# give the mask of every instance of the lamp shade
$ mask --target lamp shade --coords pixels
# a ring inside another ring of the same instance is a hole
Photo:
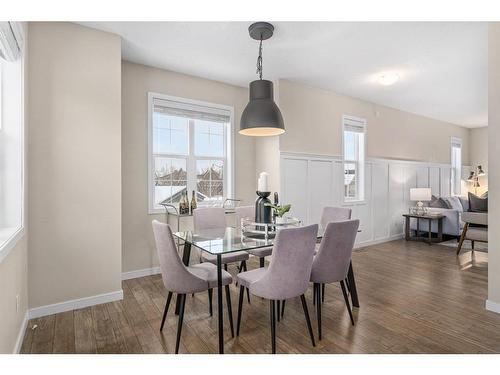
[[[431,189],[429,188],[411,188],[410,191],[410,200],[413,201],[431,201],[432,197]]]
[[[480,177],[485,176],[486,174],[482,168],[482,167],[480,164],[477,168],[477,176]]]
[[[251,82],[249,87],[250,99],[242,114],[240,122],[240,134],[250,136],[272,136],[282,134],[285,132],[283,119],[280,111],[273,98],[273,83],[268,80],[256,80]]]

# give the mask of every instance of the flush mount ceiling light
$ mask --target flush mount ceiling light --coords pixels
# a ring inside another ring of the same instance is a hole
[[[257,72],[259,79],[251,82],[249,86],[249,101],[241,116],[239,133],[243,135],[252,136],[273,136],[282,134],[285,132],[283,119],[280,111],[273,98],[273,84],[271,81],[262,79],[262,41],[269,39],[273,35],[274,29],[272,24],[265,22],[258,22],[250,25],[249,30],[250,37],[260,42],[259,47],[259,55],[257,61]]]
[[[387,72],[389,73],[384,73],[379,76],[377,80],[378,83],[385,86],[393,85],[395,83],[400,79],[400,77],[397,73],[391,72]]]

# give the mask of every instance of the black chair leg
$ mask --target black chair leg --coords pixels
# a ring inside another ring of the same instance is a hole
[[[213,289],[208,289],[209,305],[209,310],[210,316],[213,316],[213,306],[212,302],[213,296]]]
[[[313,347],[315,347],[315,343],[314,336],[311,323],[306,300],[304,295],[302,293],[301,298],[302,304],[307,325],[311,340]]]
[[[344,282],[345,281],[340,281],[340,283],[342,291],[346,305],[351,321],[351,322],[354,327],[355,323],[353,318],[352,311],[350,305],[349,300]]]
[[[243,301],[244,295],[244,287],[242,286],[240,286],[239,297],[238,311],[237,324],[237,336],[239,336],[241,320],[242,312]]]
[[[347,292],[349,295],[350,291],[351,288],[348,280],[347,278],[345,279],[344,280],[347,290]]]
[[[317,289],[317,285],[315,282],[313,285],[313,305],[316,305],[316,299]]]
[[[322,284],[321,300],[323,303],[325,300],[325,284]]]
[[[286,300],[284,300],[282,302],[281,313],[281,317],[282,319],[284,315],[285,305]]]
[[[322,338],[322,331],[321,312],[321,305],[322,305],[320,289],[318,283],[318,287],[316,289],[316,295],[314,296],[316,300],[317,323],[318,327],[318,335],[320,341]]]
[[[260,257],[259,260],[260,268],[263,268],[265,265],[265,259],[264,257]]]
[[[277,322],[280,322],[280,315],[281,305],[281,301],[279,300],[276,301],[277,307]]]
[[[276,354],[276,329],[275,302],[274,300],[270,300],[270,314],[271,330],[272,350],[272,354]]]
[[[182,327],[184,315],[186,296],[186,294],[182,294],[180,297],[179,317],[178,318],[177,336],[176,341],[175,354],[178,354],[179,350]]]
[[[224,270],[227,271],[228,271],[228,266],[226,262],[224,265]]]
[[[247,266],[246,261],[242,261],[241,264],[242,269],[243,267],[244,272],[248,271],[247,270]],[[250,299],[249,288],[246,288],[247,296],[247,300],[250,305]]]
[[[231,301],[230,290],[229,285],[226,285],[225,288],[228,313],[229,320],[231,332],[231,336],[234,338],[234,330],[233,323],[232,306]]]
[[[167,314],[168,310],[171,300],[173,293],[171,292],[169,292],[167,297],[166,304],[164,310],[163,316],[161,324],[160,331],[164,330],[163,329]]]

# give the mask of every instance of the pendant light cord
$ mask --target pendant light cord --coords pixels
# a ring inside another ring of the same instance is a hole
[[[257,69],[256,73],[260,74],[259,75],[259,79],[262,80],[262,73],[263,69],[262,62],[262,37],[260,40],[259,51],[259,55],[257,61]]]

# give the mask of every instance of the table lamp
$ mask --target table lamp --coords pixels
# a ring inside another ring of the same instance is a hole
[[[429,188],[411,188],[410,191],[410,200],[413,201],[417,201],[417,203],[414,209],[416,214],[422,215],[426,213],[427,212],[426,207],[424,207],[423,201],[430,201],[432,200],[432,196],[431,189]]]

